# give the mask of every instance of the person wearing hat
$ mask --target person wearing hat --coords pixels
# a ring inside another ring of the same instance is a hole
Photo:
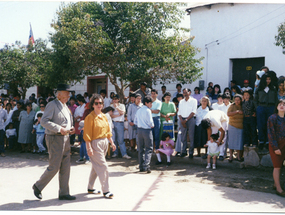
[[[149,88],[147,88],[147,83],[145,82],[141,82],[140,87],[141,88],[137,90],[133,93],[138,94],[142,95],[141,96],[141,102],[143,102],[143,100],[145,97],[146,96],[151,96],[151,89]]]
[[[124,121],[125,109],[125,105],[120,103],[119,102],[119,95],[117,94],[113,96],[113,104],[109,105],[114,108],[113,114],[110,115],[113,121],[114,127],[114,132],[115,136],[113,140],[114,140],[116,146],[116,150],[115,150],[113,155],[112,156],[113,158],[118,157],[118,146],[120,147],[120,151],[123,158],[128,159],[132,158],[131,157],[127,155],[126,148],[124,141]]]
[[[244,80],[244,87],[241,88],[242,91],[248,90],[246,91],[251,90],[253,89],[249,86],[249,81],[248,80]]]
[[[73,118],[71,113],[66,104],[68,102],[70,95],[70,86],[66,84],[58,84],[57,89],[57,98],[47,104],[46,108],[41,120],[41,125],[45,128],[46,140],[46,144],[48,148],[49,156],[49,164],[47,168],[40,178],[33,186],[34,194],[38,199],[42,199],[42,194],[41,192],[56,174],[59,171],[59,200],[74,200],[77,198],[70,195],[69,190],[70,164],[70,139],[69,135],[75,133],[75,130],[73,126]]]

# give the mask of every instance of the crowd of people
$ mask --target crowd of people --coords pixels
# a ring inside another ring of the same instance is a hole
[[[95,115],[91,118],[92,109],[105,114],[104,122],[108,122],[108,136],[108,146],[99,156],[106,154],[107,158],[121,157],[125,159],[131,159],[129,151],[138,151],[139,171],[150,173],[150,162],[152,153],[156,154],[158,166],[162,163],[161,155],[166,155],[167,165],[171,165],[171,156],[194,158],[194,149],[198,150],[196,156],[208,160],[206,168],[217,169],[216,160],[223,160],[227,158],[229,163],[234,160],[243,161],[243,153],[244,147],[257,147],[261,151],[271,153],[274,166],[275,175],[274,179],[278,194],[285,195],[277,179],[280,175],[280,162],[284,160],[284,148],[282,143],[279,147],[279,137],[274,134],[275,130],[270,125],[274,123],[285,123],[276,119],[268,121],[282,107],[275,109],[284,103],[285,96],[284,83],[284,76],[277,78],[276,73],[263,66],[256,74],[256,80],[253,88],[249,87],[249,81],[244,79],[244,86],[238,86],[235,80],[231,80],[231,86],[222,90],[219,84],[208,83],[205,95],[201,93],[199,87],[195,87],[194,92],[180,84],[175,85],[177,90],[173,95],[167,91],[166,86],[162,86],[160,95],[157,90],[148,88],[147,83],[142,82],[139,89],[130,93],[129,97],[123,98],[112,92],[108,99],[106,90],[102,90],[90,107],[90,100],[92,96],[87,93],[83,95],[72,93],[67,104],[73,118],[75,134],[70,135],[71,146],[77,141],[81,142],[80,158],[76,163],[88,163],[95,159],[92,149],[92,144],[99,143],[105,145],[104,143],[92,142],[90,127],[86,126],[86,119],[90,125]],[[46,154],[48,150],[45,141],[45,130],[40,123],[47,104],[53,100],[54,96],[51,92],[45,99],[40,94],[37,99],[33,93],[25,103],[18,94],[13,98],[3,95],[1,99],[0,120],[0,148],[1,156],[5,157],[5,148],[11,150],[18,150],[22,153],[28,152]],[[94,192],[92,179],[90,179],[90,192]],[[97,110],[98,103],[102,103],[102,107]],[[282,157],[275,158],[279,151]],[[214,161],[211,166],[211,157]],[[98,132],[95,137],[100,137]],[[205,151],[202,155],[202,147]],[[114,149],[113,154],[110,149]]]

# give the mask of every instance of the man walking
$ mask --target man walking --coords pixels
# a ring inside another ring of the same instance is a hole
[[[195,126],[196,120],[194,116],[195,116],[197,109],[197,100],[191,97],[190,98],[191,93],[191,89],[185,88],[183,90],[184,99],[182,99],[179,103],[179,107],[178,114],[181,131],[181,136],[182,152],[181,157],[185,157],[187,154],[187,150],[186,152],[187,146],[187,131],[189,136],[190,142],[189,154],[189,158],[193,158],[194,146],[194,138]]]
[[[58,84],[57,91],[57,99],[54,100],[48,103],[46,107],[43,115],[41,121],[41,125],[45,128],[46,138],[46,143],[48,148],[49,156],[49,165],[46,170],[37,182],[33,186],[34,194],[38,199],[42,199],[42,195],[41,192],[54,176],[59,171],[59,200],[74,200],[77,198],[70,195],[69,192],[70,161],[70,141],[69,134],[74,134],[75,130],[73,126],[73,118],[71,113],[66,104],[69,99],[70,90],[70,86],[65,84]]]
[[[152,129],[154,125],[150,108],[152,107],[152,98],[148,96],[144,98],[143,103],[144,105],[137,111],[134,122],[137,127],[137,141],[139,156],[138,155],[139,162],[139,166],[140,172],[148,171],[147,172],[147,173],[151,173],[150,167],[150,163],[153,149],[153,140]]]

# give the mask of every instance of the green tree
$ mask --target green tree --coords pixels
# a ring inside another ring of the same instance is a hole
[[[184,35],[190,31],[178,27],[182,17],[183,13],[178,7],[179,3],[125,2],[106,2],[102,3],[92,2],[78,2],[62,6],[57,13],[57,19],[53,21],[52,25],[56,32],[50,36],[55,52],[55,59],[54,70],[51,78],[57,77],[57,81],[62,81],[77,82],[83,79],[87,75],[105,74],[115,87],[116,91],[122,98],[125,89],[133,83],[144,81],[155,83],[159,81],[163,83],[168,83],[172,81],[178,81],[184,83],[190,83],[200,77],[202,68],[200,66],[202,58],[198,59],[194,58],[199,50],[191,45],[192,39]],[[168,35],[171,30],[171,36]]]
[[[13,93],[20,93],[24,99],[28,88],[35,86],[43,85],[47,85],[45,80],[52,68],[52,63],[51,58],[52,50],[47,48],[47,42],[40,39],[35,41],[34,47],[29,47],[29,49],[18,41],[16,41],[15,45],[9,46],[8,45],[3,48],[0,53],[0,85],[2,89],[5,84],[9,84],[10,90]]]
[[[275,36],[276,43],[274,44],[277,46],[282,46],[283,49],[285,49],[285,22],[281,23],[278,27],[278,34],[279,35]]]

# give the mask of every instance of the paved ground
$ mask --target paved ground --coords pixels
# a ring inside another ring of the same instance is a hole
[[[82,211],[88,212],[95,211],[108,211],[112,212],[129,211],[149,211],[156,212],[160,211],[179,212],[264,212],[285,212],[285,199],[275,195],[271,187],[273,183],[271,168],[253,169],[240,169],[238,161],[230,164],[226,161],[218,163],[217,170],[205,170],[205,161],[198,157],[191,160],[185,158],[173,159],[174,164],[169,167],[163,166],[153,166],[151,174],[142,173],[138,172],[136,158],[126,160],[119,158],[108,161],[110,174],[110,187],[115,196],[112,200],[103,198],[103,196],[86,194],[87,184],[91,165],[87,164],[79,165],[74,162],[79,158],[78,154],[72,155],[70,185],[70,192],[77,197],[76,201],[59,201],[57,197],[58,189],[58,176],[54,178],[43,191],[43,200],[36,200],[31,187],[44,171],[48,164],[47,156],[28,154],[21,154],[15,153],[7,153],[7,157],[0,159],[0,173],[1,177],[0,190],[0,210],[8,211],[71,211],[75,212]],[[100,188],[100,183],[96,180],[96,188]]]

